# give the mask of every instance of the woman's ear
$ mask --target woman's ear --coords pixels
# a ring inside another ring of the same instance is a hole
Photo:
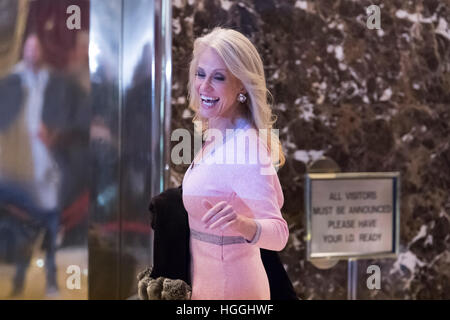
[[[244,85],[240,79],[238,83],[239,93],[246,94],[247,94],[247,91]]]

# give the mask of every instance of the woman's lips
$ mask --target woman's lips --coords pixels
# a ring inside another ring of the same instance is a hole
[[[220,99],[221,98],[217,98],[204,95],[200,95],[202,103],[202,106],[207,109],[213,108],[218,102]]]

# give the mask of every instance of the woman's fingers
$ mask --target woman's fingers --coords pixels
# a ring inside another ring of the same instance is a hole
[[[225,207],[214,215],[208,220],[205,222],[206,226],[207,227],[221,218],[225,215],[230,213],[233,212],[233,208],[231,206],[227,205]]]
[[[203,199],[202,202],[201,202],[204,207],[209,210],[210,209],[213,207],[213,204],[207,200],[205,199]]]
[[[219,202],[214,205],[209,201],[207,199],[203,199],[201,202],[203,206],[208,210],[204,216],[202,217],[201,221],[205,223],[205,228],[210,229],[218,228],[219,226],[223,230],[228,227],[232,225],[236,221],[238,217],[234,210],[232,206],[227,203],[229,202],[223,201]]]
[[[237,215],[236,214],[232,208],[228,209],[230,210],[226,210],[226,209],[222,212],[220,214],[216,215],[217,217],[216,221],[207,225],[206,228],[213,229],[217,227],[222,226],[223,224],[235,219],[236,219]]]
[[[207,223],[210,219],[227,206],[227,202],[223,201],[221,201],[208,210],[206,214],[202,217],[201,221]],[[203,199],[202,203],[207,209],[208,204],[205,203],[209,201]]]
[[[230,221],[222,226],[221,225],[221,230],[224,230],[233,225],[237,220],[238,219],[234,219]]]

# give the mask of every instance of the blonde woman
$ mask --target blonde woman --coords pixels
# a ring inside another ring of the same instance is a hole
[[[192,299],[270,299],[269,283],[260,255],[260,248],[279,251],[285,247],[289,233],[287,224],[280,212],[284,199],[280,183],[275,168],[284,164],[284,158],[278,138],[274,135],[269,134],[274,122],[270,106],[267,101],[268,96],[262,61],[256,49],[250,41],[239,32],[228,29],[216,28],[210,33],[196,40],[194,44],[193,57],[190,67],[189,96],[190,106],[195,112],[194,121],[201,121],[206,141],[201,151],[196,155],[183,180],[183,203],[189,215],[191,260]]]

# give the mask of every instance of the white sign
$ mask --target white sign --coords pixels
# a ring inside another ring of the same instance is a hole
[[[398,199],[399,187],[398,174],[384,174],[378,177],[374,174],[308,174],[307,187],[308,247],[308,258],[340,257],[344,258],[365,256],[370,257],[395,254],[398,246]]]

